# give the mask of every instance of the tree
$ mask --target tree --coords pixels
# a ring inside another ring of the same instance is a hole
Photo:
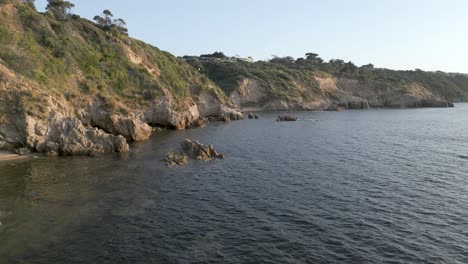
[[[343,73],[354,74],[358,71],[358,67],[353,63],[350,61],[346,63],[345,63],[343,67],[340,72]]]
[[[318,54],[314,53],[306,53],[306,60],[308,64],[315,65],[317,66],[323,63],[323,59],[320,58]]]
[[[212,54],[204,54],[199,57],[210,58],[214,58],[225,59],[228,57],[222,52],[215,52]]]
[[[74,7],[74,4],[68,1],[60,0],[48,0],[48,4],[45,9],[53,13],[56,18],[60,20],[66,20],[68,17],[72,8]]]
[[[289,56],[285,57],[280,57],[273,55],[273,58],[268,62],[273,63],[286,65],[290,65],[294,63],[295,61],[295,59],[294,58]]]
[[[107,10],[104,10],[101,16],[97,15],[93,18],[101,29],[108,31],[126,34],[128,33],[128,29],[126,27],[126,23],[123,19],[119,18],[114,20],[112,12],[110,10],[106,9]]]
[[[360,68],[360,69],[370,71],[374,69],[374,65],[372,64],[368,64],[366,65],[362,65]]]

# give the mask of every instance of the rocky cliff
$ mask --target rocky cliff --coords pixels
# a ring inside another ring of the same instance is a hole
[[[453,104],[449,102],[446,98],[434,94],[420,84],[416,83],[403,84],[396,86],[392,86],[381,83],[368,83],[353,79],[330,77],[317,77],[316,75],[315,80],[319,89],[315,92],[314,96],[306,98],[302,96],[286,95],[278,95],[271,87],[268,83],[261,80],[249,78],[242,78],[239,82],[237,87],[229,94],[236,107],[244,111],[267,110],[289,110],[293,109],[302,110],[323,110],[340,107],[347,109],[358,109],[381,108],[385,107],[390,108],[442,107],[453,107]],[[302,90],[303,88],[293,82],[290,89],[295,89]]]
[[[70,155],[129,151],[129,142],[149,139],[154,126],[181,129],[202,124],[209,117],[225,120],[244,118],[240,110],[262,110],[365,109],[371,107],[447,107],[453,105],[448,101],[463,101],[468,99],[468,76],[416,71],[404,72],[373,68],[366,65],[359,68],[350,63],[335,61],[324,63],[311,55],[306,59],[276,59],[266,62],[257,62],[210,60],[203,62],[195,60],[188,63],[150,45],[127,36],[124,31],[113,31],[75,15],[58,16],[53,12],[39,13],[29,1],[13,0],[0,0],[0,150],[27,149],[52,155]]]
[[[11,150],[24,147],[51,155],[70,155],[129,151],[128,142],[149,139],[154,125],[174,129],[183,129],[190,126],[203,117],[214,117],[236,119],[242,118],[242,113],[234,109],[231,102],[217,86],[190,66],[171,55],[156,48],[122,34],[102,30],[93,23],[75,16],[59,20],[51,13],[38,13],[33,6],[14,0],[0,2],[0,98],[0,149]]]
[[[221,87],[237,107],[245,111],[260,110],[286,110],[290,109],[307,110],[334,109],[342,108],[353,109],[364,109],[372,107],[406,108],[415,107],[453,107],[452,101],[468,101],[468,76],[463,74],[450,74],[441,72],[405,71],[396,71],[384,69],[375,69],[369,65],[365,65],[359,68],[351,63],[337,63],[333,60],[328,63],[320,62],[308,62],[304,59],[276,59],[251,63],[239,61],[235,62],[218,59],[205,60],[201,63],[195,59],[188,61]]]

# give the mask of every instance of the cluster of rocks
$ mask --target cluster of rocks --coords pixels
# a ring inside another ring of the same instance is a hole
[[[188,156],[184,153],[180,151],[173,151],[175,152],[171,152],[166,155],[163,160],[165,161],[166,165],[170,167],[179,166],[183,166],[188,164]]]
[[[297,121],[298,119],[298,117],[293,115],[289,115],[287,114],[285,115],[280,115],[278,116],[276,121],[278,122],[287,121]]]
[[[215,158],[224,159],[224,155],[217,152],[212,144],[206,145],[202,144],[198,141],[189,139],[185,139],[181,144],[181,150],[177,151],[172,151],[165,156],[163,160],[165,161],[167,166],[182,166],[188,164],[188,158],[202,161],[209,161]]]
[[[182,151],[187,154],[190,158],[198,160],[206,160],[204,161],[212,160],[212,158],[217,158],[224,159],[224,154],[220,154],[215,150],[213,145],[212,144],[206,145],[202,144],[195,140],[187,139],[185,139],[181,144]]]
[[[253,113],[249,113],[248,116],[249,120],[250,119],[256,118],[254,119],[259,119],[259,115],[257,114],[254,115]]]

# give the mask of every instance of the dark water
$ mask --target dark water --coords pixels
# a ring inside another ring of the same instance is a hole
[[[276,123],[274,113],[262,114],[262,120],[247,120],[226,124],[215,124],[207,128],[172,132],[135,145],[131,153],[106,155],[95,158],[82,157],[33,159],[14,163],[0,162],[0,263],[468,263],[468,105],[460,104],[454,109],[383,110],[299,113],[300,122]],[[211,162],[193,162],[187,167],[167,168],[158,160],[187,136],[213,145],[228,158]]]

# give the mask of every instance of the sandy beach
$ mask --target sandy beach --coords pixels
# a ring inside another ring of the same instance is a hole
[[[16,160],[25,158],[25,156],[21,156],[7,151],[0,151],[0,162],[3,161]]]

